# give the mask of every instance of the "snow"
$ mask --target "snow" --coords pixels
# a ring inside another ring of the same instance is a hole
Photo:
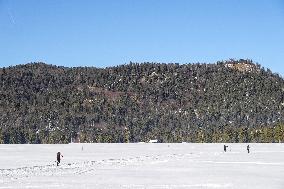
[[[247,144],[225,144],[229,146],[227,153],[223,152],[223,144],[205,144],[179,143],[173,144],[149,143],[115,144],[76,144],[39,145],[25,144],[27,145],[0,145],[0,189],[30,188],[34,189],[41,188],[71,188],[69,189],[81,188],[112,189],[110,188],[135,189],[162,189],[179,188],[202,189],[206,188],[213,189],[245,189],[284,189],[284,144],[250,144],[251,153],[247,153],[246,148]],[[59,150],[64,156],[60,166],[56,167],[56,154]]]

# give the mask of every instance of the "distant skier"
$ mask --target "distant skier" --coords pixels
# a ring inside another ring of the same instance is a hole
[[[229,146],[225,145],[224,146],[224,152],[228,151],[227,150],[227,147]]]
[[[251,146],[247,145],[247,152],[250,153],[250,147]]]
[[[61,158],[62,157],[64,156],[59,152],[57,152],[57,166],[59,166]]]

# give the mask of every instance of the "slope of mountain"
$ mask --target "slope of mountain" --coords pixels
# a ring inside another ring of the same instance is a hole
[[[0,143],[67,143],[71,140],[85,142],[130,142],[147,141],[151,139],[157,139],[161,142],[275,142],[284,141],[284,80],[280,76],[265,69],[249,60],[242,59],[219,62],[215,64],[188,64],[132,63],[103,69],[88,67],[67,68],[39,63],[33,63],[0,69]]]

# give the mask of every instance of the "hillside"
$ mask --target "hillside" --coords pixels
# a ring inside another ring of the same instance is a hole
[[[162,142],[284,142],[284,79],[250,60],[241,60],[220,61],[215,64],[187,64],[133,63],[102,69],[90,67],[66,68],[40,63],[33,63],[0,69],[0,143],[67,143],[71,140],[85,142],[130,142],[147,141],[151,139],[157,139]]]

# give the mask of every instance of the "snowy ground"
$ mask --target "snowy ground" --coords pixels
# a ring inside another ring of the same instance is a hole
[[[78,144],[56,145],[0,145],[0,189],[29,188],[66,188],[70,189],[84,188],[107,189],[142,189],[146,188],[153,189],[185,188],[196,189],[204,188],[255,189],[284,189],[284,144],[250,144],[252,153],[248,154],[246,150],[246,144],[230,144],[227,152],[223,153],[223,144],[191,144],[187,143],[177,144],[147,144],[139,143],[137,144]],[[64,155],[61,165],[57,167],[55,161],[58,150]]]

